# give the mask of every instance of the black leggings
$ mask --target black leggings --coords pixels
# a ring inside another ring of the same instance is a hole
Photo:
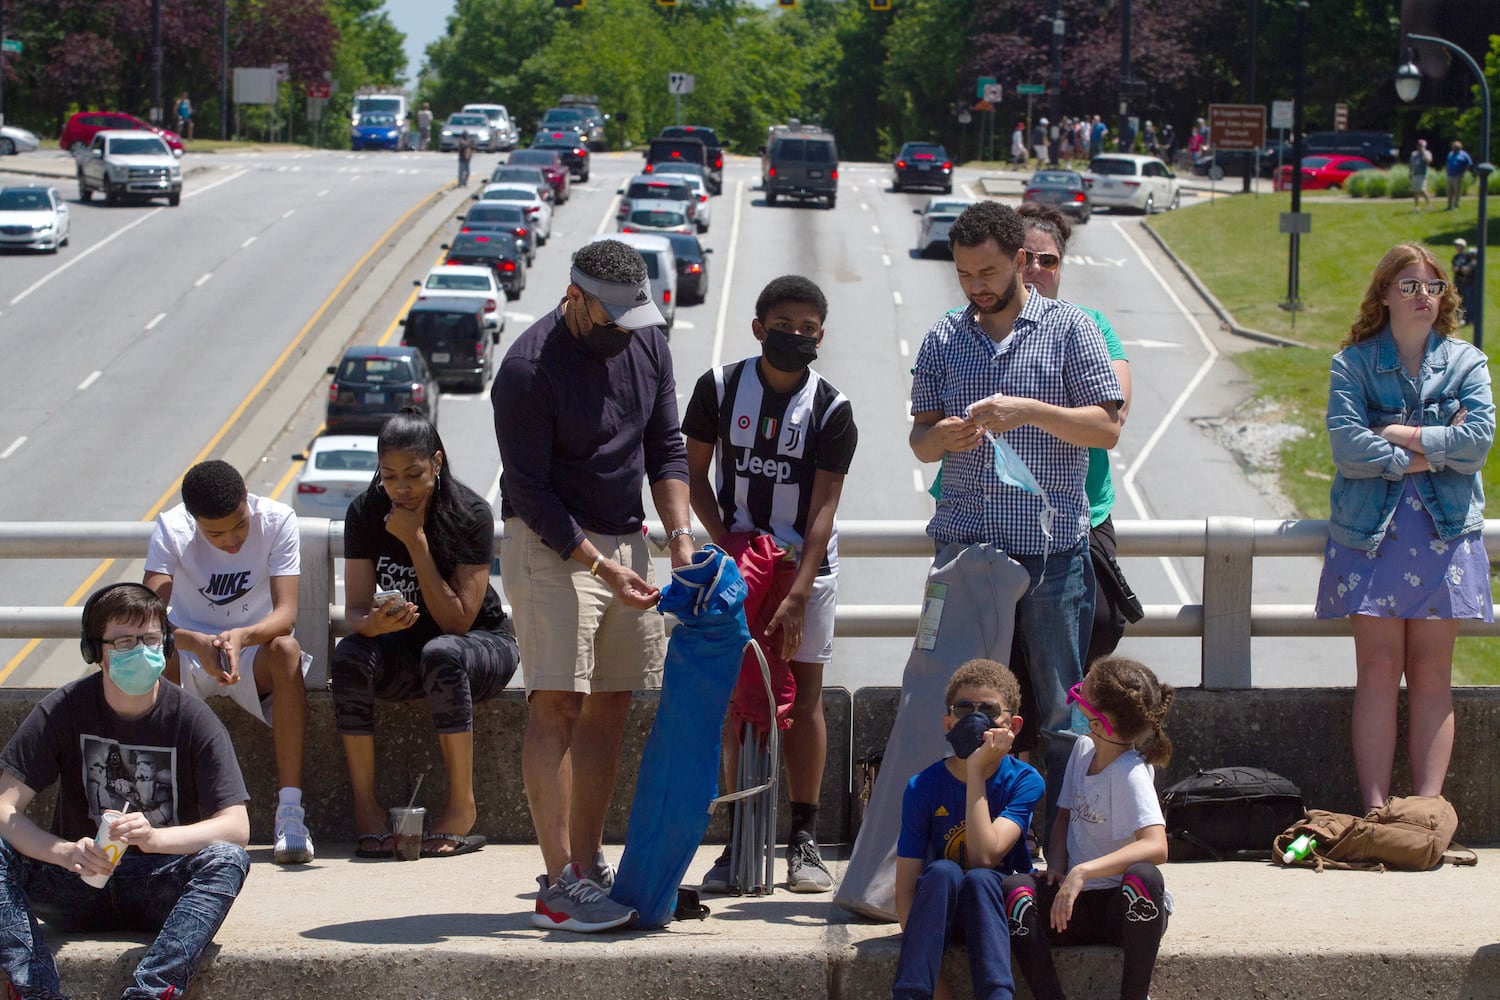
[[[1136,863],[1127,869],[1118,888],[1084,891],[1076,898],[1067,928],[1059,933],[1050,928],[1050,912],[1058,886],[1037,881],[1031,874],[1010,875],[1003,881],[1003,893],[1013,956],[1037,1000],[1065,1000],[1051,953],[1051,945],[1113,944],[1124,949],[1120,994],[1121,1000],[1146,1000],[1159,946],[1168,921],[1163,879],[1158,867],[1149,863]]]
[[[374,707],[376,700],[405,701],[426,697],[438,734],[464,733],[473,729],[473,705],[502,693],[520,663],[515,638],[501,632],[475,631],[462,635],[439,635],[419,647],[396,632],[371,638],[353,633],[338,642],[329,666],[337,730],[342,735],[372,735],[374,731]]]

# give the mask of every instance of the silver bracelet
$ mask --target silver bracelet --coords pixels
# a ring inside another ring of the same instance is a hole
[[[686,535],[690,537],[693,535],[693,530],[688,527],[679,527],[672,530],[667,537],[667,544],[670,545],[678,537],[682,535]]]

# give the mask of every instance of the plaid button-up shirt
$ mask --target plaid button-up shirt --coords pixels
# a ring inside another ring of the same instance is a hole
[[[970,404],[997,393],[1037,399],[1057,406],[1073,408],[1121,400],[1122,392],[1102,337],[1093,321],[1071,303],[1047,298],[1032,289],[1007,338],[997,344],[978,326],[973,306],[945,314],[928,330],[913,368],[912,413],[940,411],[946,416],[962,416]],[[946,454],[942,474],[942,495],[926,532],[939,542],[989,542],[1012,554],[1041,555],[1073,548],[1086,534],[1090,521],[1085,485],[1088,448],[1067,443],[1035,426],[1025,425],[1006,432],[1003,436],[1029,468],[1056,510],[1050,546],[1041,530],[1042,498],[1003,483],[995,475],[993,451],[987,443],[969,452]]]

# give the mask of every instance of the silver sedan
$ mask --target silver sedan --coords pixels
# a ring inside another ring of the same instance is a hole
[[[54,253],[70,239],[70,209],[54,187],[26,186],[0,188],[0,247],[46,250]]]

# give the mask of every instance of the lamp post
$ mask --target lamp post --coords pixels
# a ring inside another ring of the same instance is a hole
[[[1484,290],[1487,232],[1487,198],[1488,178],[1495,168],[1489,161],[1491,109],[1489,89],[1484,74],[1473,58],[1462,48],[1442,38],[1417,34],[1408,34],[1407,39],[1437,44],[1454,53],[1470,68],[1478,82],[1481,104],[1479,148],[1479,162],[1475,169],[1479,176],[1477,233],[1476,238],[1476,264],[1473,303],[1468,303],[1473,330],[1473,344],[1482,351]],[[1420,91],[1422,76],[1419,69],[1409,58],[1408,62],[1396,70],[1395,85],[1399,98],[1408,103],[1414,100]]]

